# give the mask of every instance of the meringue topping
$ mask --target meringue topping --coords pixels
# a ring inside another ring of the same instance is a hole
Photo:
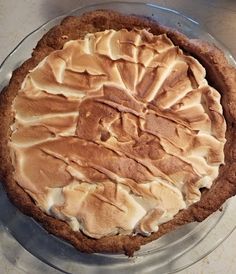
[[[207,83],[205,70],[197,60],[182,51],[164,34],[156,36],[145,30],[136,30],[128,31],[123,29],[119,31],[111,30],[86,35],[83,40],[75,40],[67,42],[62,49],[53,52],[28,73],[12,105],[15,119],[9,144],[15,169],[15,180],[33,198],[35,202],[44,212],[68,223],[74,229],[94,238],[118,234],[139,234],[147,235],[158,230],[159,225],[172,219],[181,210],[200,200],[201,196],[200,188],[210,188],[219,171],[219,166],[224,163],[224,147],[226,126],[220,102],[220,94]]]

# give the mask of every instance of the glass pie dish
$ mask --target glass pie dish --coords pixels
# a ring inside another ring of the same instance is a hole
[[[193,223],[185,226],[143,247],[131,259],[122,254],[87,254],[81,253],[65,242],[49,234],[35,221],[19,212],[8,200],[2,186],[0,192],[0,200],[1,210],[0,214],[1,230],[0,238],[3,248],[9,249],[14,251],[16,243],[10,240],[12,235],[19,243],[18,256],[15,262],[16,266],[22,269],[27,273],[42,273],[45,264],[65,273],[112,273],[172,273],[184,268],[199,260],[214,249],[232,232],[235,227],[235,210],[236,203],[235,199],[231,199],[225,204],[221,210],[212,215],[202,223]],[[175,28],[190,37],[208,41],[215,44],[222,49],[231,63],[236,65],[230,53],[209,34],[203,30],[199,24],[191,19],[184,16],[175,11],[159,7],[153,4],[131,3],[113,3],[97,4],[76,9],[70,13],[56,18],[48,22],[27,36],[7,58],[3,63],[0,69],[0,88],[4,88],[11,76],[11,72],[25,60],[30,57],[32,50],[43,35],[53,26],[59,24],[63,17],[69,15],[73,15],[77,16],[85,12],[97,9],[111,9],[119,11],[123,13],[134,14],[150,17],[159,21],[161,24]],[[29,252],[27,257],[27,253],[23,252],[23,248]]]

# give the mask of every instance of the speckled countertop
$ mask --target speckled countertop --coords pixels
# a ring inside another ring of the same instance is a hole
[[[48,20],[65,13],[79,6],[88,3],[88,1],[68,0],[0,0],[0,64],[9,53],[20,41],[26,35]],[[232,54],[236,57],[236,0],[200,0],[196,1],[182,0],[177,0],[173,1],[169,0],[155,1],[149,1],[170,8],[175,9],[201,23],[203,27],[230,50]],[[178,273],[185,274],[220,274],[225,273],[232,274],[236,273],[236,230],[215,251],[197,263]],[[7,252],[7,248],[0,243],[0,273],[5,274],[23,274],[26,273],[13,265],[17,258],[13,258],[12,255]],[[42,273],[46,272],[55,274],[60,272],[53,270],[47,266],[40,267]],[[27,273],[34,274],[34,269]],[[18,245],[13,238],[12,243]]]

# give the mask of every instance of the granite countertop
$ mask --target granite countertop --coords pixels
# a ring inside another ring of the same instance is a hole
[[[29,33],[48,20],[65,13],[81,5],[85,5],[88,1],[69,0],[65,1],[51,0],[2,0],[0,3],[0,39],[1,43],[0,52],[0,64],[13,48]],[[151,0],[147,1],[177,10],[184,14],[201,23],[204,28],[229,49],[236,59],[236,1],[232,0],[200,0],[196,1],[182,0],[170,1],[172,0],[155,1]],[[178,273],[185,274],[198,274],[202,273],[213,274],[219,274],[223,273],[234,274],[236,270],[236,252],[235,248],[236,236],[236,230],[214,251],[209,255],[197,263]],[[0,272],[4,274],[25,274],[23,270],[17,269],[14,265],[17,258],[12,259],[10,255],[6,252],[6,248],[0,242]],[[48,272],[48,273],[59,274],[60,272],[53,270],[45,265],[41,266],[41,273]],[[34,270],[32,269],[27,273],[34,274]],[[13,238],[11,243],[18,245]]]

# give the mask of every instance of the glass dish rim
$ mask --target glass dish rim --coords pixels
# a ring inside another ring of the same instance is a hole
[[[0,70],[4,64],[7,60],[17,49],[29,36],[45,26],[49,23],[55,21],[60,18],[63,18],[72,14],[78,10],[86,8],[95,7],[101,5],[110,4],[112,2],[105,1],[101,1],[99,0],[94,3],[87,5],[78,6],[78,7],[71,10],[65,13],[63,13],[53,18],[47,20],[31,31],[22,38],[15,47],[11,50],[10,51],[3,60],[0,65]],[[174,9],[169,8],[153,3],[149,2],[135,1],[130,2],[124,1],[111,1],[115,4],[124,4],[139,5],[143,5],[152,7],[160,9],[164,11],[168,11],[172,13],[174,13],[188,20],[197,25],[201,26],[201,23],[197,21]],[[209,32],[208,35],[212,37],[215,41],[215,39]],[[229,53],[231,52],[224,46],[228,52]]]

